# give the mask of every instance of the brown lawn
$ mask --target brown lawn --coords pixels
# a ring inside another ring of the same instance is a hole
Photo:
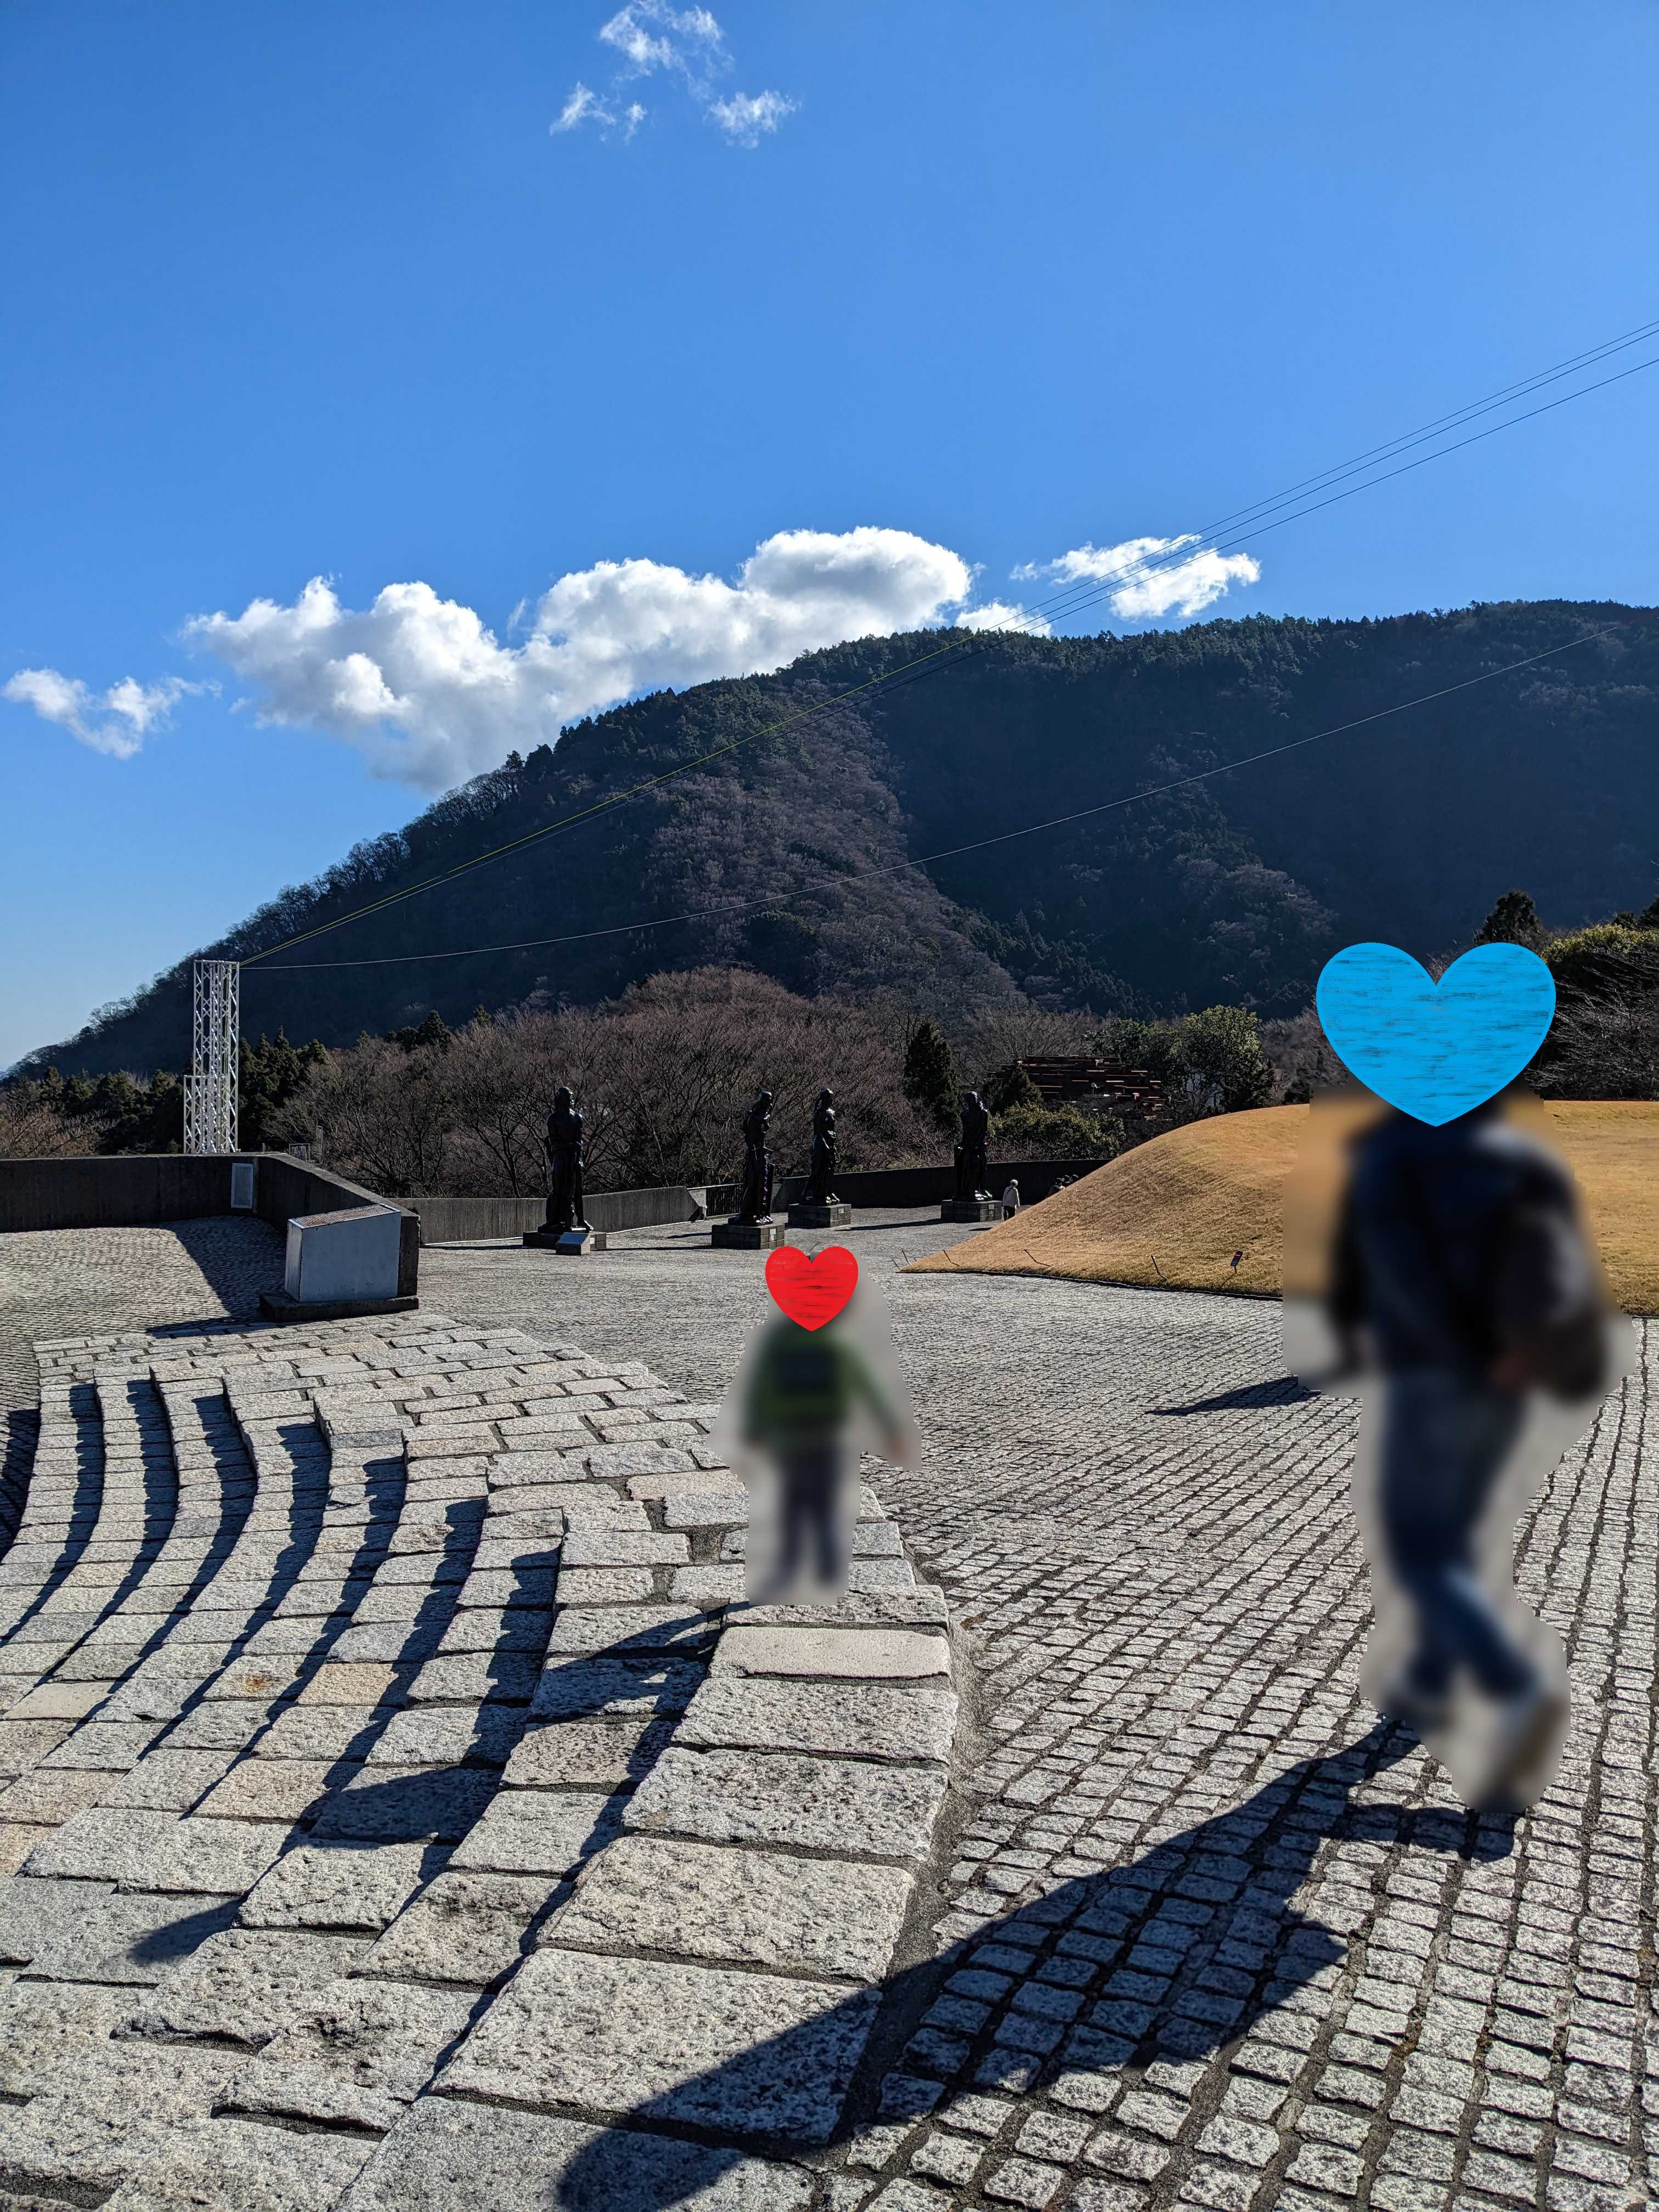
[[[1026,1273],[1084,1280],[1264,1294],[1281,1289],[1283,1194],[1310,1116],[1306,1107],[1281,1107],[1211,1119],[1165,1134],[1127,1153],[1011,1220],[914,1264],[913,1269]],[[1659,1313],[1659,1103],[1562,1103],[1538,1109],[1578,1179],[1613,1294],[1629,1312]],[[1235,1275],[1229,1263],[1241,1248],[1244,1255]]]

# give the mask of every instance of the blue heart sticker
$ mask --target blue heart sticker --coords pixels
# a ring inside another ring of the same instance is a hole
[[[1440,1126],[1493,1097],[1526,1066],[1548,1032],[1556,1004],[1551,970],[1534,952],[1510,943],[1480,945],[1451,963],[1437,984],[1412,956],[1386,943],[1361,943],[1340,951],[1324,966],[1316,989],[1317,1014],[1332,1048],[1352,1074],[1385,1102],[1429,1126]]]

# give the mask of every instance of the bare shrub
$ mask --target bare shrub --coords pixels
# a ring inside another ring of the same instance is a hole
[[[103,1125],[70,1116],[60,1109],[42,1084],[21,1083],[0,1086],[0,1158],[36,1158],[72,1157],[95,1151]]]
[[[1659,988],[1620,988],[1598,998],[1576,994],[1561,1000],[1548,1043],[1538,1066],[1538,1086],[1546,1096],[1568,1099],[1608,1100],[1650,1100],[1659,1098]]]
[[[431,1049],[406,1050],[398,1043],[364,1036],[354,1048],[329,1054],[324,1065],[313,1069],[283,1115],[283,1133],[316,1143],[319,1158],[334,1170],[388,1197],[400,1198],[441,1188],[453,1120],[445,1079],[445,1054]]]

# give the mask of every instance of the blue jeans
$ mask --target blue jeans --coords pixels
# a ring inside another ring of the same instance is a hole
[[[1480,1689],[1492,1698],[1508,1698],[1534,1687],[1537,1676],[1530,1660],[1516,1645],[1476,1576],[1473,1541],[1482,1514],[1524,1421],[1523,1399],[1445,1368],[1398,1370],[1387,1377],[1382,1417],[1380,1495],[1381,1522],[1393,1572],[1416,1604],[1419,1644],[1407,1675],[1407,1689],[1427,1699],[1446,1696],[1458,1665],[1467,1665]]]

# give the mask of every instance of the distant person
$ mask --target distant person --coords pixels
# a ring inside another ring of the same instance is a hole
[[[1552,1761],[1565,1730],[1566,1692],[1539,1657],[1546,1636],[1513,1589],[1513,1521],[1481,1568],[1480,1524],[1516,1452],[1536,1392],[1588,1406],[1607,1385],[1610,1346],[1598,1272],[1580,1224],[1572,1178],[1546,1147],[1506,1122],[1496,1100],[1437,1128],[1392,1111],[1354,1140],[1328,1304],[1347,1369],[1373,1363],[1382,1379],[1374,1501],[1355,1498],[1384,1566],[1409,1601],[1415,1636],[1374,1700],[1389,1715],[1432,1737],[1451,1728],[1466,1681],[1482,1702],[1471,1756],[1459,1759],[1468,1802],[1493,1807],[1514,1802]]]
[[[1011,1177],[1002,1194],[1001,1201],[1006,1215],[1011,1217],[1018,1214],[1021,1207],[1021,1199],[1018,1181]]]
[[[1243,1249],[1240,1248],[1235,1251],[1231,1262],[1231,1271],[1236,1274],[1241,1264],[1244,1255]]]
[[[738,1380],[736,1412],[741,1443],[769,1462],[775,1480],[765,1511],[751,1514],[748,1596],[757,1603],[774,1599],[804,1576],[812,1582],[814,1598],[839,1597],[848,1588],[846,1491],[858,1427],[872,1423],[884,1457],[900,1462],[912,1455],[910,1419],[900,1386],[878,1369],[848,1320],[851,1307],[830,1322],[810,1331],[780,1314],[764,1326]]]

